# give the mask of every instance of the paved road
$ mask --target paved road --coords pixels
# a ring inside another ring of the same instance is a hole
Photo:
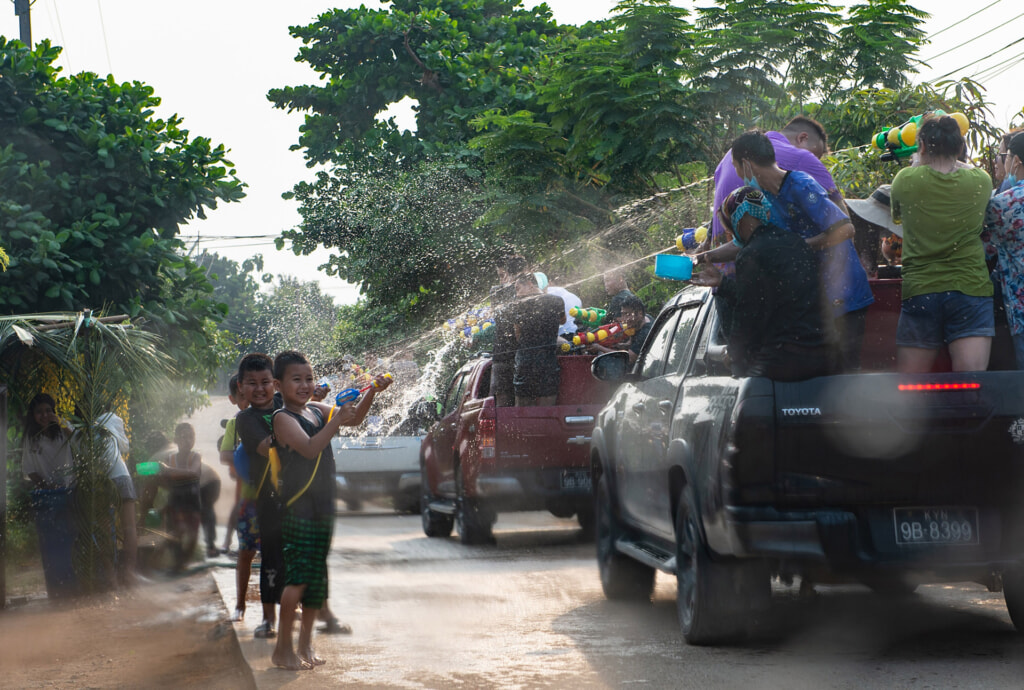
[[[688,647],[681,639],[675,617],[675,578],[659,575],[653,603],[640,606],[607,601],[602,596],[590,545],[581,542],[574,522],[539,513],[502,516],[496,528],[497,546],[463,547],[455,539],[426,539],[417,518],[382,511],[339,516],[331,559],[331,603],[341,619],[353,625],[353,636],[317,636],[317,649],[329,664],[314,671],[292,673],[270,668],[271,642],[252,639],[252,629],[258,622],[258,604],[250,605],[248,620],[236,626],[240,641],[260,687],[549,688],[630,687],[659,688],[972,688],[1021,687],[1024,664],[1024,639],[1015,635],[1001,597],[975,585],[929,586],[902,600],[884,600],[860,587],[821,587],[814,598],[800,598],[793,588],[776,587],[772,629],[758,640],[721,648]],[[233,607],[233,570],[221,569],[216,574],[229,610]]]

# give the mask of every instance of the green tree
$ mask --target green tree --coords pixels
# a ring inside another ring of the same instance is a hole
[[[335,342],[335,329],[338,322],[338,310],[331,297],[321,292],[319,285],[314,282],[304,282],[289,276],[282,276],[269,292],[260,294],[254,313],[251,317],[255,335],[252,349],[273,355],[283,350],[294,349],[304,353],[315,364],[334,359],[338,354]]]
[[[283,233],[299,251],[311,250],[318,245],[336,249],[325,268],[328,274],[356,284],[372,304],[386,304],[407,315],[415,315],[430,303],[437,305],[451,304],[464,294],[466,281],[472,281],[489,268],[497,240],[474,226],[484,208],[472,198],[478,191],[475,170],[440,157],[404,163],[390,163],[380,160],[365,160],[318,174],[315,184],[300,183],[294,188],[303,219],[301,228]]]
[[[670,5],[666,0],[627,0],[618,4],[615,16],[603,25],[604,31],[585,37],[567,35],[525,78],[538,95],[531,107],[517,112],[489,111],[471,123],[483,132],[469,144],[483,151],[493,204],[484,221],[496,228],[509,227],[520,243],[529,243],[529,227],[543,227],[551,239],[558,239],[560,227],[571,240],[583,231],[608,223],[612,209],[625,199],[659,190],[659,175],[670,173],[674,182],[683,183],[681,168],[699,152],[695,92],[684,84],[685,74],[680,59],[688,53],[693,32],[685,20],[686,11]]]
[[[296,150],[302,148],[310,165],[326,162],[346,164],[365,155],[397,159],[445,150],[466,141],[472,134],[468,121],[487,109],[507,106],[533,98],[531,93],[521,91],[520,71],[535,65],[547,40],[575,28],[560,26],[552,20],[546,4],[525,10],[520,0],[393,0],[387,9],[332,10],[319,16],[313,24],[289,28],[293,36],[304,41],[298,57],[323,76],[322,86],[304,85],[271,90],[268,97],[277,107],[307,113]],[[407,97],[415,100],[417,135],[399,131],[393,121],[377,119],[387,108]]]
[[[811,110],[831,134],[835,153],[825,160],[843,194],[855,198],[862,198],[871,193],[878,185],[890,182],[901,163],[885,162],[880,159],[881,152],[868,145],[874,134],[902,124],[911,117],[939,109],[948,113],[963,112],[972,125],[966,138],[974,155],[984,152],[989,145],[997,143],[1001,133],[990,121],[991,113],[982,88],[967,78],[956,82],[942,82],[936,85],[924,84],[897,89],[864,89],[837,103],[825,104]]]
[[[211,298],[211,287],[202,270],[182,255],[179,226],[191,218],[203,219],[205,209],[243,198],[243,187],[225,157],[226,151],[206,138],[191,136],[176,115],[165,120],[154,118],[152,109],[160,103],[152,88],[140,82],[121,83],[88,72],[62,78],[53,64],[61,51],[44,40],[33,50],[0,36],[0,234],[11,261],[0,289],[0,313],[39,312],[105,307],[113,312],[145,317],[151,329],[166,337],[166,345],[187,374],[206,380],[217,366],[216,327],[225,309]]]
[[[218,303],[226,305],[227,312],[219,326],[231,335],[241,346],[249,342],[255,337],[251,317],[255,313],[260,291],[259,282],[268,283],[274,279],[271,275],[263,273],[264,263],[262,255],[256,255],[239,263],[213,252],[202,251],[193,262],[202,269],[206,278],[212,286],[211,298]]]
[[[847,93],[872,87],[899,89],[909,85],[911,74],[917,70],[914,56],[919,48],[927,42],[920,25],[930,15],[909,5],[903,0],[869,0],[866,4],[853,5],[847,9],[846,25],[839,30],[835,52],[838,68],[834,70],[839,84],[845,84]]]

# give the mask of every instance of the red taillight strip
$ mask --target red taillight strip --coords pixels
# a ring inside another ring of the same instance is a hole
[[[936,391],[959,390],[973,390],[981,388],[981,384],[976,382],[968,383],[937,383],[915,384],[898,384],[898,391]]]

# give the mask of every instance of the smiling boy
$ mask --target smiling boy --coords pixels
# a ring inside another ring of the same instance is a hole
[[[280,633],[272,658],[274,665],[291,670],[307,669],[324,662],[313,653],[311,638],[314,621],[327,598],[327,571],[326,560],[332,536],[335,510],[334,462],[330,441],[342,425],[357,425],[364,419],[377,392],[386,388],[391,378],[377,376],[372,386],[358,403],[349,403],[337,409],[311,400],[315,386],[312,368],[306,358],[297,351],[284,351],[274,359],[274,380],[282,396],[283,408],[273,412],[273,429],[281,462],[281,498],[285,506],[282,530],[286,583],[281,599]],[[296,607],[302,602],[301,624],[297,650],[292,644],[292,630]]]
[[[284,570],[281,540],[282,508],[280,498],[270,476],[268,456],[272,438],[271,417],[275,408],[274,397],[273,362],[266,354],[253,353],[245,356],[239,364],[239,390],[250,406],[236,416],[236,429],[238,437],[250,461],[250,476],[255,488],[256,514],[260,532],[261,563],[260,568],[260,595],[263,608],[263,620],[253,633],[256,638],[270,638],[275,636],[276,610],[284,584]]]

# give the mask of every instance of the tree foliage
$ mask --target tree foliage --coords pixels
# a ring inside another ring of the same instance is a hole
[[[468,121],[487,109],[529,100],[533,94],[521,90],[520,73],[536,65],[546,41],[571,29],[555,24],[545,4],[524,10],[519,0],[393,0],[386,9],[331,10],[319,16],[311,25],[290,27],[291,34],[303,42],[298,58],[323,75],[323,85],[294,86],[270,90],[269,97],[276,107],[307,112],[298,145],[311,164],[329,162],[345,164],[367,155],[397,159],[429,153],[465,142],[471,135]],[[416,101],[417,136],[399,131],[392,121],[376,119],[388,106],[409,98]]]
[[[712,168],[737,133],[754,126],[777,126],[783,116],[820,113],[845,136],[858,136],[856,118],[842,104],[878,90],[901,91],[914,71],[913,54],[925,41],[919,25],[927,15],[899,0],[867,0],[845,8],[823,0],[716,0],[685,10],[665,0],[622,0],[611,19],[578,27],[557,25],[544,4],[526,10],[518,0],[395,0],[387,9],[333,11],[291,32],[305,43],[298,57],[323,75],[322,84],[275,89],[269,96],[276,106],[308,113],[296,148],[304,149],[310,164],[328,163],[332,168],[295,187],[304,223],[283,236],[299,252],[323,245],[337,250],[328,269],[364,286],[368,312],[386,306],[420,318],[460,298],[453,285],[476,285],[470,294],[485,295],[487,262],[495,245],[514,247],[537,261],[577,248],[581,240],[644,252],[666,245],[656,220],[627,239],[619,222],[623,203],[650,195],[654,206],[670,204],[664,188],[685,185]],[[409,97],[415,102],[417,131],[399,133],[393,122],[378,119],[388,106]],[[408,260],[404,267],[385,254],[393,249]],[[445,186],[449,194],[420,193]],[[452,173],[469,184],[449,184]],[[589,266],[582,250],[572,256]]]
[[[255,311],[250,317],[254,336],[251,350],[273,354],[288,349],[303,351],[314,365],[337,357],[334,332],[338,319],[338,311],[331,297],[323,293],[316,282],[305,282],[289,276],[282,276],[269,292],[260,294]]]
[[[814,107],[810,112],[821,121],[833,136],[833,149],[839,149],[824,160],[845,197],[866,198],[878,185],[891,182],[901,162],[885,162],[880,159],[880,151],[867,145],[874,134],[906,122],[911,117],[935,110],[942,110],[948,113],[964,112],[971,124],[967,137],[969,149],[973,155],[983,154],[990,145],[998,142],[1002,133],[989,122],[991,114],[981,86],[968,79],[958,81],[924,84],[897,89],[869,89],[858,91],[842,102]]]
[[[114,312],[143,317],[161,335],[183,369],[204,379],[217,364],[216,327],[225,309],[211,297],[211,287],[202,270],[182,255],[179,226],[191,218],[203,218],[205,209],[243,198],[243,187],[226,158],[226,150],[203,137],[191,136],[179,117],[155,118],[152,110],[160,103],[152,88],[140,82],[118,82],[88,72],[62,78],[53,64],[61,51],[44,40],[33,50],[0,37],[0,235],[11,260],[0,289],[0,312],[9,314],[105,307]]]

